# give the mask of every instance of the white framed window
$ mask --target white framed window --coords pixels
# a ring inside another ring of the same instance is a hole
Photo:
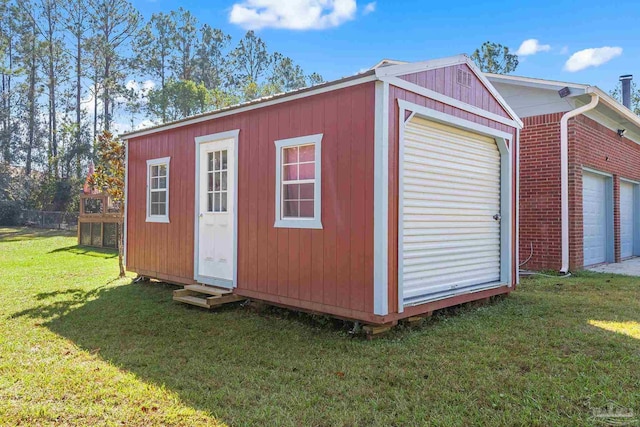
[[[290,228],[304,228],[321,229],[321,148],[322,134],[311,135],[275,141],[276,151],[276,182],[275,227]]]
[[[147,160],[147,203],[146,222],[152,222],[169,223],[169,175],[170,157],[154,159]]]

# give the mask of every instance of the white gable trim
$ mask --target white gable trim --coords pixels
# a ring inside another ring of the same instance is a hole
[[[523,129],[523,122],[495,88],[470,58],[466,55],[459,55],[451,57],[421,62],[376,68],[376,75],[379,79],[387,81],[387,78],[424,71],[462,64],[466,64],[485,87],[505,110],[512,119],[513,124],[508,125]]]
[[[466,63],[468,58],[464,55],[458,55],[449,57],[419,62],[394,65],[384,67],[376,68],[376,75],[380,80],[384,77],[404,75],[427,70],[441,68]]]
[[[435,100],[462,110],[491,120],[500,123],[513,127],[518,128],[522,127],[519,123],[513,120],[496,114],[448,96],[442,94],[396,77],[385,77],[382,80],[390,84],[412,92]]]

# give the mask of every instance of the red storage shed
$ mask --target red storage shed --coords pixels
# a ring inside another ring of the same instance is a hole
[[[520,120],[466,55],[417,63],[382,62],[369,71],[343,79],[255,101],[123,135],[127,143],[126,267],[130,272],[179,284],[202,284],[231,290],[234,294],[278,305],[374,324],[393,324],[399,319],[482,298],[512,291],[517,279],[517,229],[516,225],[517,149]]]

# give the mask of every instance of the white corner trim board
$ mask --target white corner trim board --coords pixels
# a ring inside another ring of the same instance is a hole
[[[388,158],[389,150],[389,133],[388,129],[389,113],[389,83],[378,81],[375,85],[375,109],[374,132],[374,293],[374,315],[388,315],[388,202],[389,168]]]
[[[321,146],[323,134],[315,134],[274,141],[276,158],[274,160],[276,165],[275,184],[275,192],[276,196],[275,207],[275,220],[274,227],[279,228],[318,229],[322,229],[321,215],[322,211],[322,201],[321,192],[322,182],[321,178],[322,164]],[[282,152],[283,148],[301,145],[306,144],[314,144],[315,151],[314,162],[315,173],[314,176],[314,218],[283,218],[282,211]]]
[[[123,241],[124,246],[123,251],[123,263],[126,270],[127,260],[127,246],[128,224],[128,175],[129,169],[128,165],[129,153],[129,145],[128,141],[125,141],[125,167],[124,190],[124,213],[123,234],[124,232]]]
[[[561,129],[561,184],[561,254],[562,260],[560,272],[565,273],[569,272],[569,204],[568,195],[569,197],[568,182],[568,120],[583,113],[593,109],[598,105],[600,98],[598,94],[594,93],[589,93],[592,97],[590,103],[579,108],[570,111],[564,114],[560,121]]]

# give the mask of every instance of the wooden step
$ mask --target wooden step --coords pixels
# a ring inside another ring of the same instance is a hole
[[[220,297],[207,298],[207,302],[211,308],[225,304],[230,303],[246,300],[246,298],[233,294],[227,294],[229,295],[224,295]]]
[[[246,299],[232,293],[228,290],[221,290],[225,293],[211,292],[217,290],[216,288],[204,289],[202,293],[201,290],[202,286],[192,285],[188,285],[181,289],[173,290],[173,300],[176,301],[201,307],[209,309],[218,306],[229,303],[237,302]]]
[[[182,302],[188,304],[198,306],[204,308],[211,308],[206,299],[193,296],[175,296],[174,294],[173,299],[175,301]]]
[[[184,289],[195,292],[211,295],[222,295],[231,294],[231,290],[227,289],[210,286],[198,285],[185,285]]]

